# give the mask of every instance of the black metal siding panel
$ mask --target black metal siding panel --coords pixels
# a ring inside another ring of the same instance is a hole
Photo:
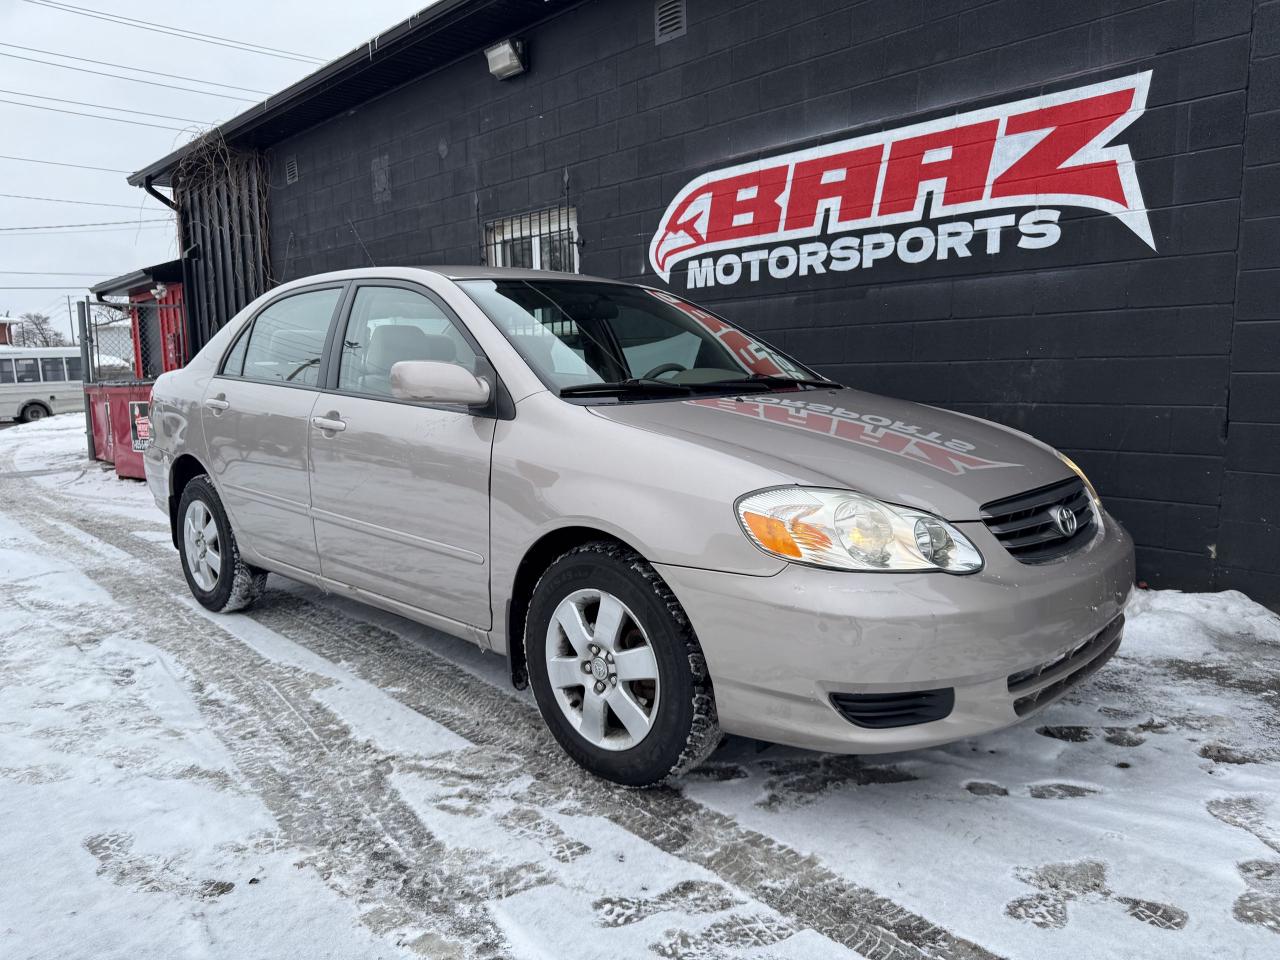
[[[188,264],[191,286],[187,302],[192,320],[195,349],[199,348],[236,313],[269,288],[270,262],[265,240],[268,231],[262,200],[263,159],[252,154],[220,153],[206,165],[194,165],[179,178],[175,194],[181,213],[185,244],[198,246],[199,256]]]

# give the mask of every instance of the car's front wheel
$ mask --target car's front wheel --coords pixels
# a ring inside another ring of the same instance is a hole
[[[602,541],[583,545],[559,557],[536,584],[526,620],[526,655],[535,696],[548,727],[566,752],[583,767],[604,778],[630,786],[649,786],[677,776],[704,760],[720,740],[713,695],[703,655],[688,620],[669,588],[646,561],[620,544]]]
[[[248,564],[242,559],[227,515],[215,488],[206,474],[191,480],[183,490],[178,507],[178,534],[183,571],[192,594],[206,608],[216,612],[230,612],[250,606],[264,590],[267,572]]]

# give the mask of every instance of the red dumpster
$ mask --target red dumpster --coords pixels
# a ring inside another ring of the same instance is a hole
[[[85,386],[86,403],[89,409],[92,428],[94,452],[97,459],[109,463],[114,462],[113,433],[110,424],[110,403],[104,387],[95,384]]]
[[[97,386],[105,395],[110,417],[110,439],[107,445],[112,452],[117,475],[123,478],[145,479],[143,452],[150,443],[150,423],[149,412],[152,381],[138,381],[126,383],[111,383]],[[97,443],[95,427],[95,448]]]

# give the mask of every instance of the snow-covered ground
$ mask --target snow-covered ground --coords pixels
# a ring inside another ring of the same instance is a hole
[[[542,727],[530,698],[509,689],[501,662],[456,639],[274,578],[265,600],[248,615],[210,616],[190,600],[167,529],[145,489],[85,461],[81,418],[74,414],[0,432],[0,958],[518,957],[541,958],[989,958],[1277,958],[1280,943],[1280,619],[1238,594],[1139,593],[1120,655],[1091,682],[1023,727],[935,750],[858,760],[731,740],[680,788],[636,793],[597,782],[566,761]]]

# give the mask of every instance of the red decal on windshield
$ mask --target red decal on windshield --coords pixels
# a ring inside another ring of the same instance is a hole
[[[762,344],[713,315],[695,305],[662,291],[646,288],[651,295],[684,313],[719,340],[748,372],[771,376],[788,376],[800,377],[804,374],[787,363],[785,370],[782,359]]]

